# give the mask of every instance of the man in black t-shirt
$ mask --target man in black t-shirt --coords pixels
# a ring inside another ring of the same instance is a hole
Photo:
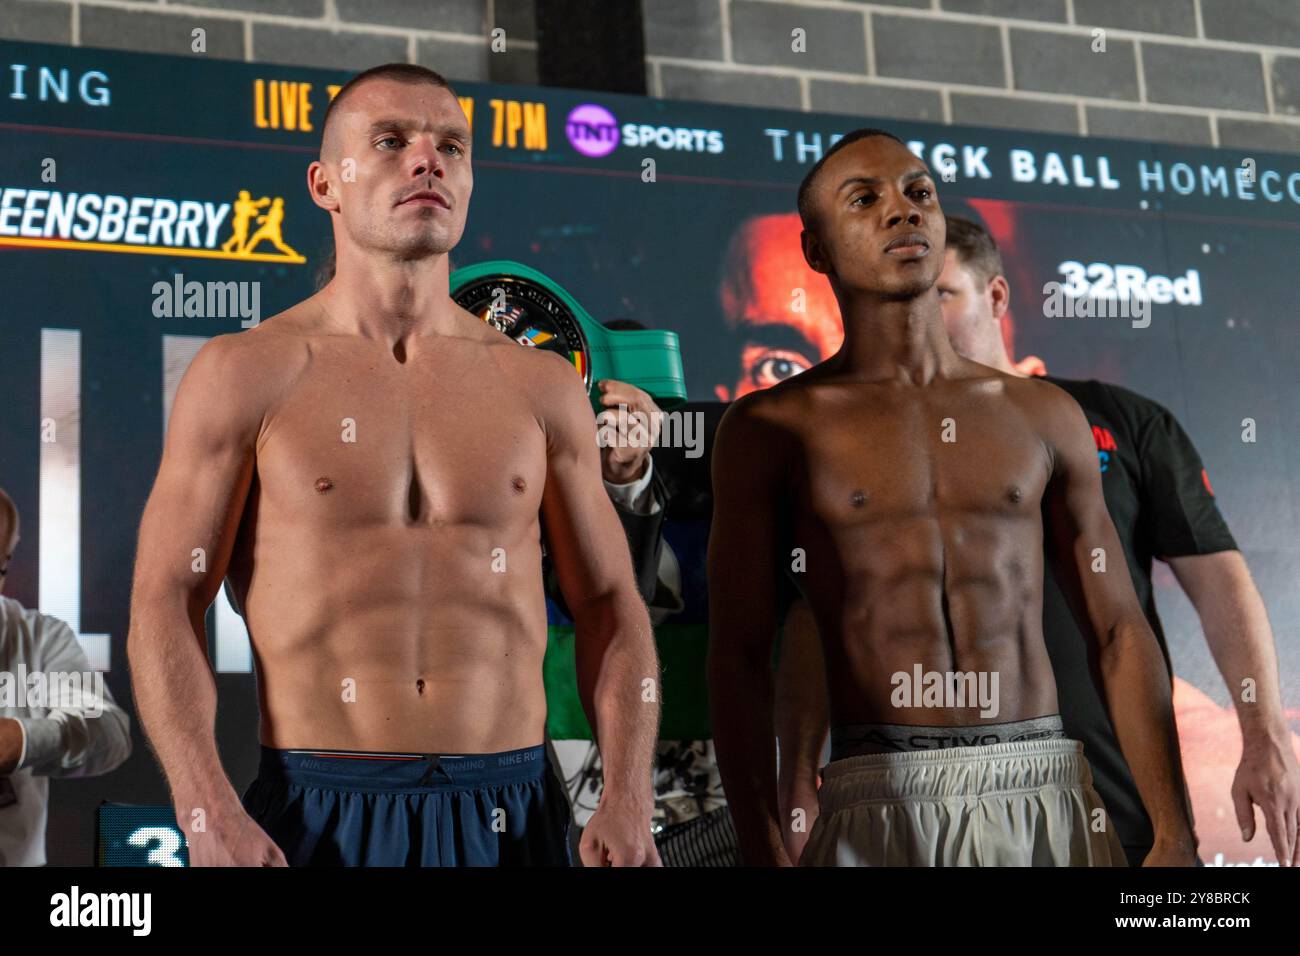
[[[1243,754],[1231,791],[1244,841],[1254,838],[1254,804],[1259,805],[1279,861],[1300,866],[1300,777],[1281,703],[1275,645],[1263,604],[1235,542],[1217,506],[1209,480],[1195,447],[1174,416],[1159,404],[1125,388],[1099,382],[1047,378],[1077,400],[1094,430],[1105,500],[1122,543],[1138,597],[1169,665],[1169,655],[1155,605],[1151,576],[1154,557],[1167,562],[1197,610],[1213,654],[1233,697],[1243,734]],[[1151,847],[1153,830],[1120,749],[1088,659],[1088,648],[1061,588],[1049,572],[1044,593],[1044,634],[1055,673],[1062,717],[1069,736],[1083,741],[1096,784],[1133,866],[1139,864]],[[946,264],[937,284],[948,334],[958,354],[1014,375],[1022,374],[1008,360],[999,323],[1009,303],[1009,292],[996,246],[986,230],[974,222],[948,216]],[[1240,703],[1243,680],[1253,680],[1255,701]]]

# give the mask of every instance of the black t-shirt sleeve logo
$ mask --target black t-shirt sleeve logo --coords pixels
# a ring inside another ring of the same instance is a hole
[[[1165,558],[1236,549],[1236,544],[1219,509],[1203,463],[1191,439],[1173,415],[1159,407],[1144,431],[1141,456],[1147,499],[1146,521],[1152,529],[1155,556]]]
[[[1095,444],[1097,449],[1101,473],[1106,473],[1109,467],[1113,453],[1117,453],[1118,447],[1112,433],[1107,427],[1095,425],[1091,426]]]

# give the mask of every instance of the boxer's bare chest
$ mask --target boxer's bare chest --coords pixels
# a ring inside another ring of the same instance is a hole
[[[545,435],[528,395],[481,343],[454,340],[439,348],[413,353],[400,362],[381,344],[341,339],[320,344],[284,399],[269,414],[257,447],[258,508],[287,521],[302,520],[336,527],[481,525],[491,527],[535,520],[546,473]]]
[[[1036,516],[1051,469],[1050,455],[1030,421],[994,381],[903,389],[878,386],[822,387],[798,425],[798,451],[789,491],[796,530],[845,538],[857,545],[887,545],[909,524]]]

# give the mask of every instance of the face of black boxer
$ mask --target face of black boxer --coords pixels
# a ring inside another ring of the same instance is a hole
[[[469,124],[455,96],[449,90],[429,84],[374,77],[349,90],[346,101],[338,104],[322,142],[321,160],[309,168],[309,185],[316,204],[339,217],[336,233],[363,250],[388,254],[399,260],[414,260],[450,251],[462,237],[473,183]]]
[[[870,136],[847,145],[827,159],[811,187],[815,219],[802,235],[806,260],[814,270],[827,274],[837,292],[854,291],[889,299],[911,299],[931,289],[944,265],[945,221],[928,168],[905,146],[886,136]]]

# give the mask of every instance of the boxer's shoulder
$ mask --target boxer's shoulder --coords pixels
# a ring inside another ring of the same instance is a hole
[[[208,340],[198,352],[189,367],[187,378],[217,387],[226,388],[235,387],[256,388],[269,372],[274,371],[277,377],[283,376],[286,370],[284,364],[289,348],[285,337],[260,331],[260,326],[237,333],[218,335]]]
[[[1083,413],[1079,404],[1071,394],[1059,386],[1040,377],[1016,378],[1013,393],[1017,401],[1036,412],[1043,422],[1050,425],[1071,425],[1083,420]]]
[[[731,459],[747,468],[760,461],[775,466],[785,461],[793,446],[800,444],[800,436],[811,424],[815,417],[812,411],[813,401],[806,390],[789,387],[790,379],[768,388],[746,394],[732,402],[721,418],[714,440],[714,460]],[[762,455],[755,459],[755,449],[762,449]]]
[[[526,403],[541,428],[552,438],[561,437],[567,442],[588,440],[595,430],[594,413],[581,377],[570,362],[559,353],[524,347],[508,340],[511,347],[498,366],[504,377],[525,397]]]
[[[306,303],[300,303],[241,332],[219,335],[210,340],[205,347],[225,357],[228,361],[256,366],[265,362],[282,362],[292,353],[302,351],[306,339],[320,331],[317,327],[319,312],[305,308]]]
[[[522,390],[536,395],[548,402],[567,398],[587,401],[582,378],[568,359],[556,352],[522,345],[492,328],[485,326],[486,337],[480,340],[485,349],[485,354],[499,374]]]
[[[719,427],[723,427],[730,417],[732,432],[743,430],[755,439],[763,437],[770,443],[789,438],[800,444],[803,436],[824,431],[831,421],[839,420],[848,407],[870,406],[874,404],[873,389],[864,387],[839,375],[824,362],[808,370],[765,389],[744,395],[732,404]]]
[[[1008,394],[1018,405],[1044,445],[1054,457],[1064,450],[1089,449],[1093,448],[1091,433],[1085,414],[1075,398],[1062,388],[1039,377],[1027,378],[1015,378],[1008,388]]]
[[[269,412],[294,386],[310,363],[309,340],[293,330],[292,309],[275,318],[267,320],[248,330],[215,336],[207,341],[195,356],[186,373],[182,388],[203,400],[207,416],[228,418],[240,422],[264,422]],[[282,317],[290,317],[282,325],[272,325]]]
[[[502,374],[521,386],[552,386],[558,383],[566,385],[581,381],[574,374],[574,366],[561,355],[547,350],[524,346],[486,323],[481,318],[457,306],[462,322],[455,335],[458,343],[476,350]]]

